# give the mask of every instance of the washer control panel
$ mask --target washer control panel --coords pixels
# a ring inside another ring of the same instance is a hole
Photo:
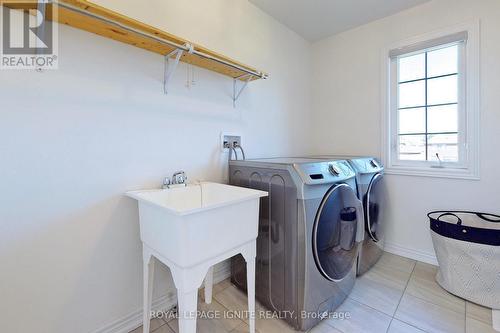
[[[336,161],[325,161],[308,163],[294,164],[294,167],[301,177],[304,183],[312,185],[315,184],[323,184],[340,182],[351,178],[355,177],[355,173],[347,161],[343,160]]]

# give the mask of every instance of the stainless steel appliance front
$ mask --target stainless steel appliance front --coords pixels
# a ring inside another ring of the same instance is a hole
[[[233,161],[230,164],[230,184],[268,191],[270,197],[262,198],[260,211],[259,234],[257,242],[256,293],[257,299],[270,310],[277,311],[290,325],[299,330],[307,330],[319,322],[321,318],[340,305],[352,289],[355,280],[358,249],[364,233],[362,226],[363,215],[362,206],[355,192],[355,174],[346,161],[312,161],[304,159],[267,159],[261,160]],[[246,276],[244,259],[237,255],[232,262],[232,282],[242,289],[246,289]],[[354,227],[348,230],[354,231],[341,233],[340,211],[348,207],[354,207],[358,218]],[[346,237],[353,237],[352,241],[342,239],[342,234]]]

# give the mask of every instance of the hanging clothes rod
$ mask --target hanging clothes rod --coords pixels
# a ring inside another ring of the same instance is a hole
[[[99,20],[127,31],[155,41],[156,42],[176,48],[201,57],[210,60],[230,67],[256,77],[263,79],[267,79],[268,75],[264,73],[253,71],[238,65],[194,49],[190,44],[183,45],[163,39],[153,35],[130,27],[105,17],[87,11],[78,7],[59,1],[53,1],[58,6],[73,11],[91,18]]]

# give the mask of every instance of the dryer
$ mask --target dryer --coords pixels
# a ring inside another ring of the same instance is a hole
[[[315,325],[325,316],[341,304],[351,291],[355,281],[358,249],[364,237],[363,218],[363,206],[356,193],[356,173],[347,161],[336,161],[299,158],[279,158],[239,161],[230,161],[230,184],[269,191],[269,196],[261,199],[256,270],[256,298],[270,310],[276,311],[292,326],[298,330],[307,330]],[[245,262],[240,255],[232,259],[231,279],[233,283],[242,289],[246,288]]]
[[[383,209],[385,206],[385,189],[383,180],[384,170],[383,164],[377,158],[373,157],[341,156],[327,155],[313,157],[320,160],[327,159],[334,159],[347,160],[356,173],[356,178],[358,197],[363,202],[364,218],[364,225],[365,233],[363,242],[360,248],[357,274],[362,275],[367,271],[379,260],[383,253],[384,247],[385,230],[386,224],[383,220],[384,214]]]
[[[364,209],[365,229],[365,237],[359,253],[358,268],[358,275],[362,275],[372,267],[379,260],[383,253],[384,248],[385,230],[386,224],[383,220],[384,215],[383,208],[385,207],[384,198],[384,184],[383,180],[384,168],[381,162],[377,159],[373,157],[358,157],[348,159],[356,173],[358,196],[363,202]]]

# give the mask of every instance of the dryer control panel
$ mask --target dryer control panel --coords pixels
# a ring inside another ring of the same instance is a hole
[[[305,184],[311,185],[320,184],[338,183],[355,177],[355,173],[347,161],[343,160],[339,160],[335,161],[326,161],[307,163],[294,164],[293,166],[300,176]]]
[[[370,173],[371,174],[381,172],[385,169],[384,168],[382,164],[377,158],[369,157],[366,157],[362,158],[356,158],[351,160],[351,162],[356,170],[357,171],[362,174]]]

